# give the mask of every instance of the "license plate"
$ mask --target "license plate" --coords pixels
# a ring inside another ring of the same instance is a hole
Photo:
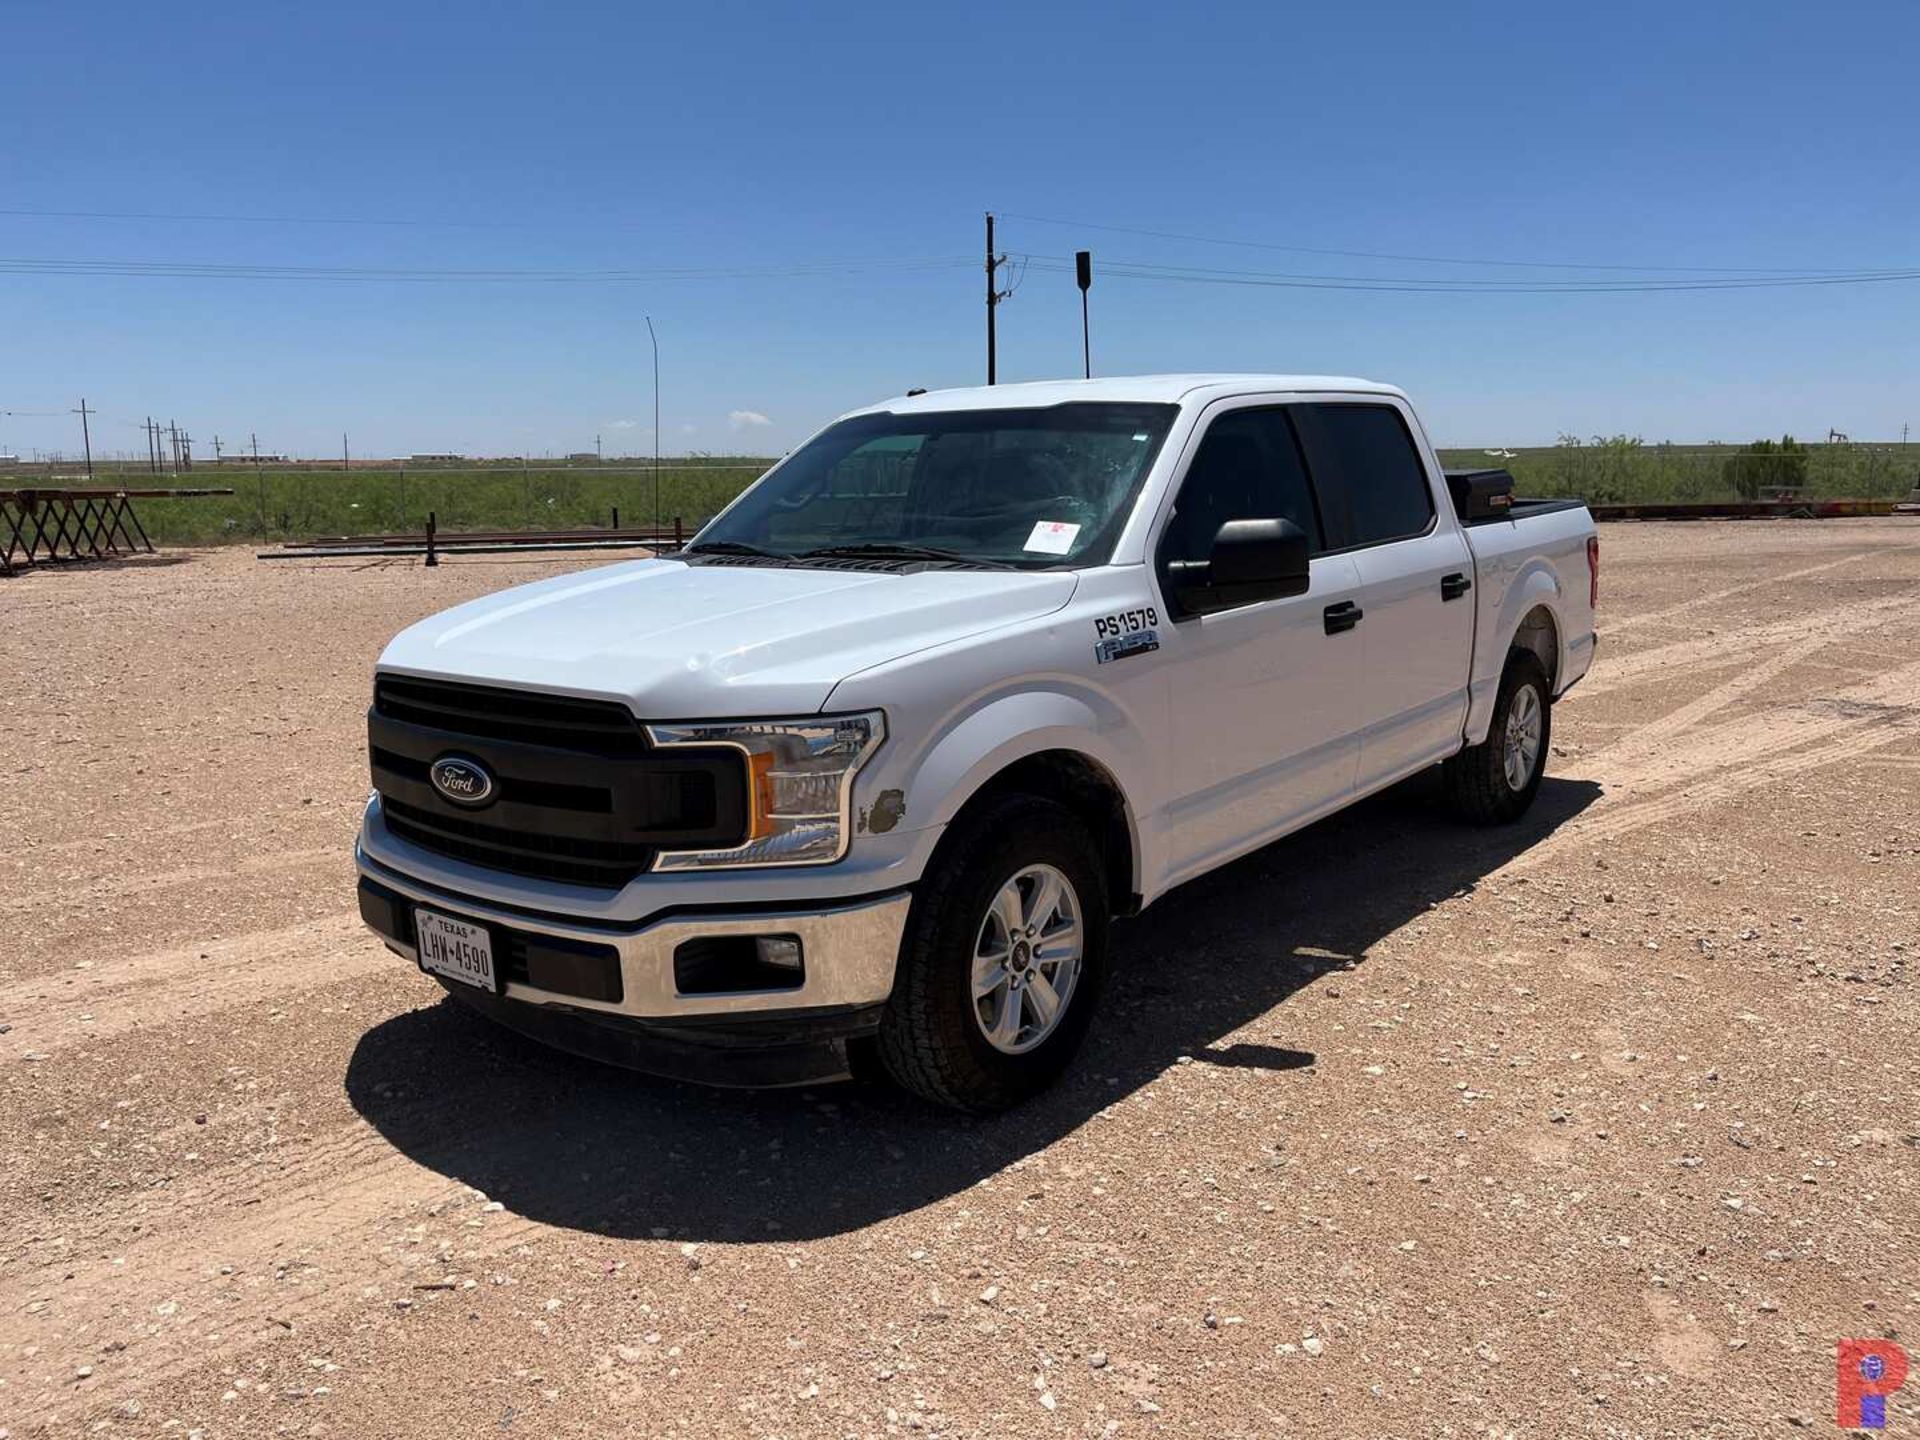
[[[415,909],[418,964],[424,971],[490,991],[497,991],[490,933],[484,926],[451,918],[425,909]]]

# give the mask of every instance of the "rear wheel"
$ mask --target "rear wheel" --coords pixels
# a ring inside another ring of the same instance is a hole
[[[1542,781],[1551,735],[1551,693],[1545,672],[1535,655],[1521,650],[1510,656],[1502,678],[1487,739],[1449,759],[1443,767],[1451,806],[1460,817],[1474,824],[1489,825],[1514,821],[1529,808]]]
[[[991,801],[962,819],[944,843],[914,899],[895,984],[877,1039],[880,1058],[895,1081],[929,1100],[979,1114],[1007,1108],[1050,1084],[1071,1060],[1088,1028],[1105,972],[1108,910],[1104,871],[1086,828],[1066,809],[1035,797],[1013,796]]]

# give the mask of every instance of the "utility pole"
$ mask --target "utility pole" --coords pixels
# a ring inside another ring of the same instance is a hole
[[[91,456],[89,418],[90,412],[86,399],[82,397],[79,409],[75,412],[81,416],[83,427],[83,441],[87,479],[91,485],[93,479],[93,468]]]
[[[350,455],[347,432],[343,431],[342,438],[343,470],[343,474],[350,473]]]
[[[214,454],[216,462],[220,459],[222,454],[222,442],[219,436],[216,434],[213,439]]]
[[[256,473],[259,519],[262,537],[266,536],[266,518],[264,488],[264,477],[259,466],[257,435],[250,432],[250,441],[252,458]]]
[[[997,357],[996,312],[998,304],[1012,293],[998,289],[998,274],[1000,267],[1006,263],[1006,256],[996,254],[994,240],[995,216],[989,211],[985,216],[986,236],[986,251],[985,258],[987,334],[987,384],[991,386],[997,383]]]
[[[168,428],[171,462],[171,467],[176,473],[180,468],[179,434],[177,424],[170,420]]]
[[[653,352],[653,432],[654,436],[653,477],[653,529],[656,540],[660,530],[660,408],[659,355],[657,339],[649,314],[646,321]]]
[[[192,437],[183,431],[181,438],[182,462],[182,469],[190,471],[192,468],[192,460],[191,449]]]
[[[596,437],[596,464],[603,463],[604,459],[602,448],[602,438],[597,432]]]

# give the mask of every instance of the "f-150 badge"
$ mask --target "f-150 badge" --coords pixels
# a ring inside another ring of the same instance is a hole
[[[1095,617],[1096,638],[1095,655],[1099,664],[1157,650],[1159,646],[1157,631],[1158,616],[1153,606]]]

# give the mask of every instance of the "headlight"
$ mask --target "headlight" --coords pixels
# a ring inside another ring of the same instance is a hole
[[[844,855],[851,838],[852,790],[856,774],[886,738],[883,713],[875,711],[855,715],[775,721],[724,722],[647,726],[650,742],[659,748],[728,746],[743,752],[749,820],[745,843],[729,850],[661,851],[652,868],[661,871],[833,863]]]

